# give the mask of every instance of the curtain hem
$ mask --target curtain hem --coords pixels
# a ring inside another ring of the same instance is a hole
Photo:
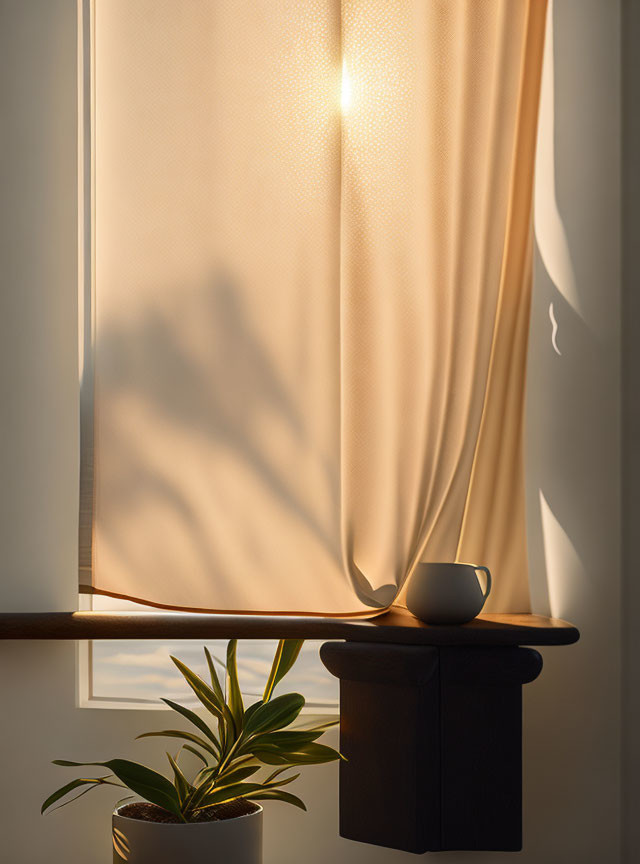
[[[227,615],[270,616],[308,617],[327,618],[355,618],[368,619],[376,617],[389,611],[394,604],[378,609],[359,612],[324,612],[268,610],[226,609],[204,607],[181,606],[172,604],[165,604],[126,594],[103,590],[86,584],[81,584],[78,589],[80,594],[110,597],[169,611]]]

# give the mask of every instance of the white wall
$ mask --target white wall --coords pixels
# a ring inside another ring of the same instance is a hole
[[[573,620],[584,633],[578,646],[546,650],[543,675],[526,689],[525,738],[525,850],[521,855],[453,854],[431,856],[433,861],[603,864],[619,861],[619,491],[619,92],[619,5],[617,0],[555,0],[553,76],[547,79],[544,119],[547,138],[540,164],[537,229],[539,236],[530,361],[528,457],[532,568],[537,609]],[[0,282],[0,403],[3,409],[0,457],[0,609],[66,610],[75,605],[77,459],[76,276],[76,0],[0,0]],[[40,819],[39,804],[63,774],[48,763],[53,757],[139,756],[143,747],[159,756],[160,746],[130,740],[139,731],[163,726],[162,712],[101,711],[75,708],[75,645],[67,643],[0,643],[2,774],[0,812],[3,860],[24,864],[75,862],[106,864],[109,860],[109,794],[100,790],[74,806]],[[402,864],[414,856],[351,843],[337,837],[337,779],[335,765],[308,770],[298,789],[311,808],[307,816],[275,804],[267,808],[265,864],[319,864],[328,860],[349,864]],[[561,357],[551,349],[548,303],[554,303]],[[555,129],[550,130],[549,96],[555,99]]]
[[[528,489],[530,554],[536,608],[575,622],[583,634],[580,643],[569,649],[545,650],[545,668],[537,682],[526,689],[527,850],[540,862],[615,862],[619,860],[620,769],[619,760],[620,718],[620,246],[620,117],[619,4],[610,0],[556,0],[545,76],[536,195],[537,254],[531,336],[528,406]],[[558,324],[556,355],[551,344],[550,302]]]

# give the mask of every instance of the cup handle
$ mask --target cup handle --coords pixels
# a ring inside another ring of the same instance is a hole
[[[489,569],[485,566],[478,566],[474,568],[477,571],[484,571],[486,578],[486,587],[483,593],[483,600],[486,601],[491,591],[492,585],[492,580],[491,575]]]

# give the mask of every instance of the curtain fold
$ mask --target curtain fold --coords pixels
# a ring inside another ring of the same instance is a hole
[[[402,586],[419,560],[465,560],[490,566],[495,582],[490,609],[521,612],[529,609],[523,481],[522,428],[531,274],[531,191],[546,1],[542,0],[342,0],[95,0],[93,71],[93,360],[82,387],[93,396],[82,427],[81,589],[172,607],[224,611],[367,615],[402,600]]]

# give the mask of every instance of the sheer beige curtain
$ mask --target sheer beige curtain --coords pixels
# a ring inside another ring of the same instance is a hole
[[[418,560],[460,560],[486,564],[494,571],[493,610],[526,611],[529,607],[523,489],[522,424],[531,263],[530,219],[536,121],[546,0],[137,0],[94,0],[92,27],[92,220],[91,337],[83,368],[81,589],[178,608],[350,615],[371,613],[392,603]]]

